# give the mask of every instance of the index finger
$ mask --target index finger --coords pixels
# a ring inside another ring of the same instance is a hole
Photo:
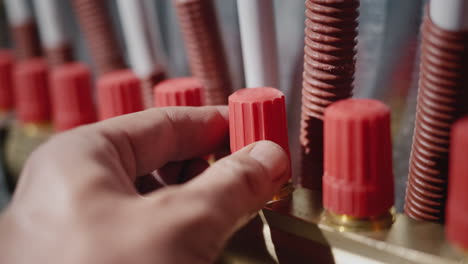
[[[56,187],[58,191],[55,195],[67,197],[70,192],[64,191],[64,186],[71,188],[85,188],[89,190],[91,181],[96,188],[108,187],[116,188],[127,193],[135,194],[134,184],[135,178],[149,173],[163,166],[169,161],[186,160],[193,157],[198,157],[216,151],[227,141],[228,129],[228,113],[226,105],[216,107],[181,107],[154,109],[144,111],[111,119],[58,134],[34,151],[26,163],[14,196],[27,199],[31,193],[31,199],[36,199],[34,192],[29,192],[30,188],[51,190]]]
[[[156,108],[107,120],[88,127],[89,132],[101,134],[117,149],[125,168],[134,168],[137,175],[145,174],[161,167],[168,162],[183,160],[208,154],[218,149],[227,141],[228,131],[228,112],[226,106],[212,106],[208,107],[182,107]]]

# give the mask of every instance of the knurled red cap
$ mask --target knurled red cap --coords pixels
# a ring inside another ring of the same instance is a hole
[[[122,115],[144,110],[142,99],[141,88],[140,86],[141,82],[131,70],[117,70],[103,75],[97,82],[99,117],[102,120]]]
[[[467,160],[468,154],[468,117],[465,117],[454,124],[451,131],[449,171],[449,183],[446,216],[446,231],[448,240],[459,247],[464,249],[468,249],[468,193],[467,189],[468,183],[468,164]]]
[[[180,106],[202,106],[204,103],[203,97],[204,93],[202,84],[197,78],[191,77],[186,77],[182,78],[176,78],[167,80],[162,82],[158,84],[154,87],[154,105],[157,107]]]
[[[230,143],[231,151],[234,152],[254,142],[262,140],[269,140],[274,142],[281,146],[288,154],[289,151],[286,114],[285,105],[285,97],[283,93],[277,89],[269,87],[260,87],[258,88],[249,88],[241,89],[229,96],[229,113]]]
[[[68,63],[55,67],[51,72],[51,94],[53,110],[53,120],[56,131],[63,131],[82,125],[94,122],[96,121],[96,115],[93,101],[91,81],[91,73],[87,66],[81,63],[73,63]]]
[[[5,111],[10,110],[14,107],[14,90],[13,75],[14,59],[14,55],[11,51],[7,50],[0,50],[0,109]]]
[[[33,59],[24,60],[17,63],[14,70],[15,93],[17,116],[21,122],[48,122],[51,118],[51,109],[49,95],[48,68],[47,63],[43,58],[31,58]]]
[[[390,109],[384,104],[376,100],[368,99],[348,99],[337,102],[326,108],[324,115],[324,165],[323,188],[323,202],[326,209],[331,212],[361,218],[379,216],[387,212],[394,205],[394,183],[392,167],[392,150],[390,124]]]

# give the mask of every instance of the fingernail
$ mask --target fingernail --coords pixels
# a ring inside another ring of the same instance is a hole
[[[260,163],[266,170],[272,181],[278,180],[282,177],[284,177],[289,168],[289,159],[287,155],[283,149],[278,145],[270,141],[258,141],[249,153],[249,155]]]

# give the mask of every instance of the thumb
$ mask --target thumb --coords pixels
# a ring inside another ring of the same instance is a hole
[[[274,195],[288,179],[290,174],[289,165],[289,159],[284,150],[278,145],[269,141],[261,141],[250,145],[235,153],[218,161],[199,176],[185,184],[172,190],[168,189],[166,194],[174,199],[165,199],[166,212],[173,217],[165,230],[176,230],[180,235],[172,234],[170,240],[178,240],[178,249],[185,253],[176,255],[180,263],[189,260],[193,263],[207,263],[217,257],[229,237],[250,219],[252,215],[261,209]],[[165,193],[164,189],[159,195]],[[156,198],[158,192],[154,192]]]
[[[225,224],[227,229],[235,227],[245,223],[250,217],[264,206],[282,186],[287,181],[290,174],[289,165],[289,159],[284,150],[278,145],[270,141],[261,141],[250,145],[235,153],[218,161],[202,174],[190,182],[186,186],[186,192],[204,193],[201,197],[205,203],[211,205],[211,210],[215,210],[220,214],[225,215],[228,220]]]

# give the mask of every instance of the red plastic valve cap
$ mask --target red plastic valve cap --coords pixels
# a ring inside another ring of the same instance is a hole
[[[381,216],[390,210],[394,203],[394,183],[392,167],[392,150],[390,124],[390,110],[386,105],[376,100],[368,99],[346,99],[333,104],[326,109],[324,115],[324,165],[323,188],[323,200],[324,206],[329,212],[347,215],[352,217],[363,218]]]
[[[154,105],[157,107],[180,106],[204,106],[203,93],[203,85],[197,78],[189,77],[184,78],[176,78],[167,80],[162,82],[158,84],[154,87]]]
[[[14,72],[14,79],[16,91],[16,105],[18,118],[21,122],[26,123],[49,122],[51,118],[51,109],[49,95],[48,68],[46,61],[41,58],[33,58],[17,63]]]
[[[468,117],[465,117],[454,124],[452,128],[451,135],[449,170],[449,183],[446,216],[446,231],[449,242],[450,241],[457,246],[463,249],[468,249],[468,193],[466,189],[468,185],[468,164],[467,160],[468,154]]]
[[[53,110],[53,118],[55,129],[58,131],[63,131],[82,125],[94,122],[96,121],[96,115],[93,100],[91,82],[91,73],[87,66],[81,63],[68,63],[55,67],[51,73],[51,94]]]
[[[131,70],[118,70],[103,75],[97,82],[99,117],[102,120],[122,115],[144,110],[141,91],[141,82]]]
[[[229,96],[229,113],[230,143],[231,151],[234,152],[254,142],[262,140],[269,140],[279,144],[289,155],[289,151],[285,102],[285,97],[283,93],[277,89],[269,87],[262,87],[260,88],[249,88],[241,89]]]
[[[14,106],[14,91],[13,74],[14,60],[14,56],[12,52],[8,50],[0,50],[0,111],[7,111],[11,110]]]

